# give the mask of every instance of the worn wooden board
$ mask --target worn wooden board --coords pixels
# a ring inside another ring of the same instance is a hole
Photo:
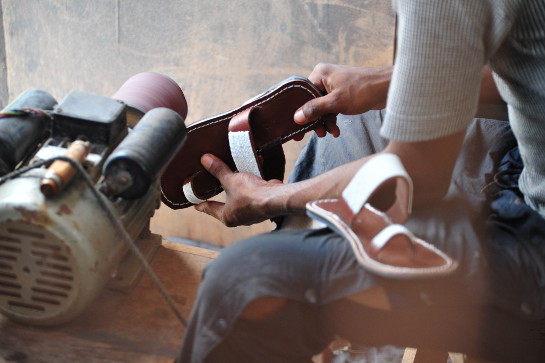
[[[17,362],[56,362],[61,363],[84,362],[172,362],[181,344],[183,328],[148,276],[144,276],[130,293],[121,293],[105,289],[98,298],[85,313],[73,321],[61,326],[44,328],[31,327],[9,321],[0,315],[0,361]],[[194,301],[203,268],[218,255],[215,251],[165,241],[152,262],[152,266],[170,294],[183,315],[187,318]]]

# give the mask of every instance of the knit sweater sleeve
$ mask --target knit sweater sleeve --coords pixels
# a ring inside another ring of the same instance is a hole
[[[501,35],[494,32],[494,9],[487,1],[464,0],[457,1],[453,0],[442,1],[430,0],[393,0],[398,17],[397,39],[398,43],[393,76],[389,91],[386,117],[381,133],[386,138],[399,141],[412,142],[429,140],[455,133],[464,129],[472,118],[477,108],[482,68]],[[496,41],[489,42],[489,37],[492,32]]]

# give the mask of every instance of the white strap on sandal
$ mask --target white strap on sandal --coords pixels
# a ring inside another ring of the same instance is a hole
[[[239,172],[244,172],[253,174],[263,179],[253,147],[253,144],[251,138],[250,131],[229,131],[228,136],[231,155],[235,164],[236,168]],[[205,200],[198,198],[194,192],[192,187],[192,183],[189,182],[183,185],[183,192],[186,199],[193,204],[198,204],[204,202]]]
[[[381,230],[378,234],[373,237],[371,242],[373,246],[379,250],[383,248],[394,236],[399,235],[403,235],[408,237],[412,241],[414,241],[415,237],[413,233],[408,230],[405,226],[398,224],[392,224]]]
[[[263,177],[260,170],[252,144],[250,131],[230,131],[228,135],[231,154],[237,169],[240,172],[244,172],[253,174],[261,178]]]
[[[250,131],[230,131],[228,134],[229,144],[232,158],[233,158],[236,168],[240,172],[250,173],[262,178],[261,172],[253,148],[251,138]],[[189,182],[183,185],[183,192],[186,199],[193,204],[199,204],[205,201],[205,200],[198,198],[195,194],[192,187],[192,183]]]
[[[206,201],[201,199],[196,196],[194,192],[192,187],[191,182],[187,182],[187,183],[183,185],[183,193],[187,200],[193,204],[199,204]]]
[[[405,179],[410,190],[409,191],[408,211],[411,211],[412,199],[412,181],[400,160],[395,154],[385,153],[379,153],[364,164],[353,177],[343,192],[342,196],[354,214],[357,214],[368,201],[375,190],[387,180],[395,177],[399,177]]]

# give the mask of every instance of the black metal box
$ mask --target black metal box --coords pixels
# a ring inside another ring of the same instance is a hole
[[[71,140],[82,138],[87,140],[95,144],[101,144],[108,145],[113,144],[126,129],[126,123],[125,104],[110,98],[73,90],[65,98],[53,111],[52,136],[55,139],[69,138]]]

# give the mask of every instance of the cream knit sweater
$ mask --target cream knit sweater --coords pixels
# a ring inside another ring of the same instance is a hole
[[[398,16],[398,48],[392,82],[390,86],[386,118],[381,134],[388,139],[411,142],[429,140],[464,130],[476,111],[482,68],[487,63],[493,71],[495,79],[503,99],[508,103],[510,123],[518,141],[524,167],[519,186],[527,202],[545,218],[545,0],[392,0]]]

